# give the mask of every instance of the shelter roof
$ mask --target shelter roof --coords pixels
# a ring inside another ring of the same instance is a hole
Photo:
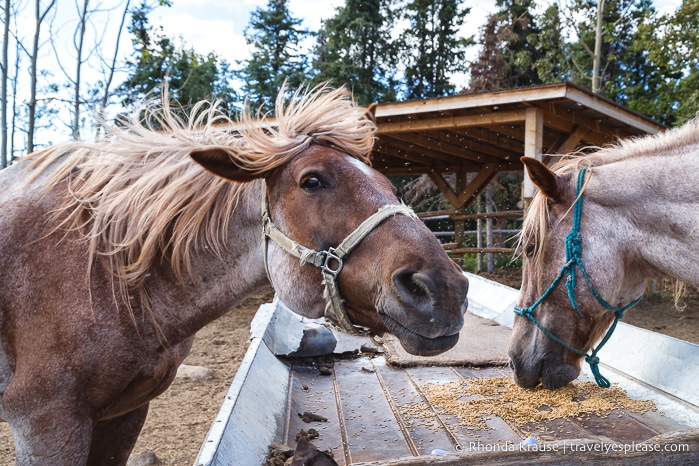
[[[568,153],[582,146],[601,146],[619,139],[662,131],[664,127],[649,118],[572,84],[561,83],[522,88],[411,101],[379,104],[376,109],[378,140],[372,155],[374,167],[388,175],[436,173],[440,174],[454,171],[481,172],[485,169],[492,174],[498,171],[519,170],[523,168],[519,158],[523,155]]]

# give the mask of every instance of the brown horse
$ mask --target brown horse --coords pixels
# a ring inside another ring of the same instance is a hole
[[[589,363],[598,383],[603,387],[609,382],[599,374],[597,352],[610,336],[616,323],[644,292],[646,279],[668,276],[699,287],[699,123],[691,122],[685,126],[657,135],[622,142],[586,156],[564,159],[552,170],[531,158],[522,158],[532,179],[540,189],[530,206],[521,235],[520,248],[524,254],[523,279],[509,351],[515,382],[528,389],[542,382],[544,387],[552,389],[563,386],[578,377],[583,358]]]
[[[277,100],[275,121],[257,122],[247,113],[237,122],[227,120],[208,106],[198,106],[189,125],[181,124],[167,109],[146,109],[147,116],[113,128],[107,140],[93,144],[73,142],[44,149],[0,173],[0,267],[4,274],[0,287],[0,366],[1,418],[9,422],[15,439],[17,464],[125,464],[146,417],[149,401],[167,388],[190,349],[195,332],[261,288],[271,283],[281,300],[302,315],[317,318],[326,312],[322,283],[327,271],[310,259],[305,266],[274,241],[263,241],[261,203],[265,199],[268,226],[296,245],[326,258],[369,217],[371,224],[341,261],[331,260],[346,320],[379,333],[391,330],[413,354],[437,354],[456,344],[466,305],[467,281],[445,254],[433,234],[399,202],[390,181],[367,165],[376,127],[363,109],[353,105],[346,91],[322,87]],[[141,122],[157,121],[158,132]]]

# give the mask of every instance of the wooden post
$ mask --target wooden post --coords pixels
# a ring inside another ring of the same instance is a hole
[[[486,248],[493,248],[493,219],[490,217],[486,217]],[[494,210],[492,192],[492,184],[488,184],[485,191],[486,201],[486,213],[492,213]],[[494,261],[495,257],[493,253],[487,253],[487,272],[492,273],[495,267]]]
[[[536,159],[542,162],[543,140],[543,112],[537,108],[528,108],[526,112],[525,123],[524,152],[524,156],[531,157]],[[536,187],[529,177],[525,168],[522,194],[523,202],[525,211],[536,192]]]
[[[464,233],[465,229],[465,220],[455,220],[454,222],[455,242],[458,248],[464,247],[464,241],[465,237]],[[463,168],[460,168],[456,174],[455,193],[462,193],[468,184],[467,173]],[[463,214],[465,211],[463,207],[457,205],[456,207],[457,213]],[[460,266],[463,268],[464,264],[462,258]]]
[[[477,237],[477,243],[476,245],[479,249],[483,247],[482,234],[482,226],[483,220],[480,216],[476,219],[477,225],[476,231]],[[477,271],[482,273],[483,269],[483,255],[480,251],[477,254]],[[482,213],[482,205],[481,196],[479,195],[476,202],[477,204],[477,213],[480,214]]]

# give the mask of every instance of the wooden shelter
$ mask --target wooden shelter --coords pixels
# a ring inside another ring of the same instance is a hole
[[[519,159],[523,155],[545,160],[556,154],[566,154],[583,145],[605,145],[618,139],[659,132],[665,128],[650,119],[572,84],[562,83],[523,88],[412,101],[379,104],[376,109],[378,139],[372,157],[374,167],[387,175],[428,174],[455,209],[462,209],[478,196],[499,171],[523,170],[523,166]],[[535,191],[525,172],[523,198],[531,198]],[[448,184],[443,175],[450,172],[457,174],[456,189]]]

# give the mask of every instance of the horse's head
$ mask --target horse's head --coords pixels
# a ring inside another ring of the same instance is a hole
[[[530,158],[523,158],[532,180],[541,189],[532,202],[523,227],[520,247],[523,254],[523,280],[509,348],[509,356],[516,383],[525,388],[532,388],[541,382],[545,388],[554,389],[565,385],[579,376],[581,363],[614,320],[616,310],[623,312],[624,308],[615,308],[630,304],[642,291],[643,282],[628,271],[628,239],[626,235],[629,229],[620,218],[611,219],[609,209],[597,194],[605,188],[601,185],[587,186],[584,191],[584,208],[579,211],[579,227],[574,226],[576,200],[583,194],[584,174],[580,178],[576,164],[569,164],[568,168],[555,173],[539,162]],[[578,228],[578,232],[579,243],[570,234]],[[575,277],[571,283],[571,272]]]
[[[336,144],[325,144],[322,137],[309,137],[307,142],[285,163],[252,173],[239,167],[239,162],[234,163],[228,151],[218,148],[201,149],[191,153],[195,160],[214,173],[235,181],[249,181],[255,178],[264,178],[270,227],[286,238],[281,240],[274,234],[264,245],[269,277],[276,292],[282,301],[298,313],[311,318],[322,317],[327,309],[322,282],[330,279],[322,273],[322,260],[350,236],[357,235],[358,226],[381,210],[398,211],[374,223],[344,258],[335,282],[348,319],[353,325],[365,327],[379,334],[389,331],[397,336],[406,350],[413,354],[432,355],[448,350],[456,344],[466,308],[468,282],[457,266],[450,260],[433,234],[407,208],[401,207],[395,189],[387,178]],[[330,268],[339,269],[339,263],[331,258]]]

